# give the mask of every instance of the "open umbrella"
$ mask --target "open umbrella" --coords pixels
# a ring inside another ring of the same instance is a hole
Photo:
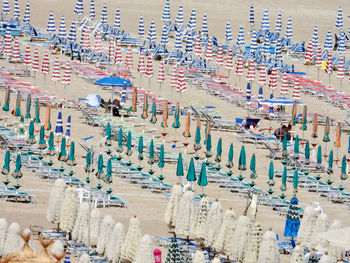
[[[98,189],[102,188],[102,184],[101,186],[100,181],[104,176],[105,174],[103,168],[104,164],[103,166],[103,155],[100,153],[98,157],[98,161],[97,168],[96,176],[99,181],[99,184],[97,186]]]
[[[207,186],[208,185],[206,169],[206,165],[205,162],[203,162],[201,168],[201,169],[197,182],[198,185],[202,187],[202,193],[204,193],[204,186]]]
[[[21,171],[21,166],[22,168],[21,161],[21,154],[19,153],[17,153],[15,168],[15,169],[12,174],[11,174],[14,179],[16,179],[17,183],[17,185],[13,186],[17,189],[21,188],[20,187],[19,183],[18,182],[19,179],[22,178],[23,175]]]
[[[274,178],[274,166],[272,161],[271,160],[269,167],[268,175],[269,179],[267,183],[269,187],[270,187],[268,191],[269,194],[272,194],[273,192],[273,190],[271,188],[272,187],[275,185]]]
[[[3,111],[9,112],[7,111],[9,111],[10,95],[10,89],[9,86],[6,90],[5,100],[3,108],[2,107]]]
[[[4,165],[3,165],[1,173],[6,176],[6,177],[5,181],[2,182],[6,185],[8,185],[9,184],[8,175],[10,171],[10,152],[8,149],[5,154],[4,163]]]
[[[16,103],[15,108],[12,113],[13,113],[13,115],[17,117],[20,116],[21,116],[21,111],[20,107],[21,103],[21,95],[19,91],[17,93]]]
[[[294,147],[294,158],[297,159],[299,158],[299,137],[298,134],[295,138]]]
[[[30,115],[31,105],[31,94],[28,94],[26,105],[26,109],[25,118],[27,119],[31,119],[31,113]]]
[[[35,117],[34,122],[37,123],[41,123],[40,118],[40,107],[39,100],[37,97],[35,105]]]
[[[165,101],[164,103],[162,117],[163,119],[161,123],[161,127],[165,128],[168,127],[167,121],[168,117],[168,101]]]
[[[188,137],[191,137],[190,130],[190,113],[187,113],[186,118],[185,130],[183,134],[184,138],[185,136],[187,140]]]
[[[156,100],[154,99],[153,98],[152,107],[151,113],[152,115],[150,119],[150,121],[153,125],[154,124],[157,122],[156,111]]]
[[[27,142],[27,143],[31,144],[35,144],[36,142],[35,136],[34,133],[34,121],[31,121],[29,125],[29,136]]]
[[[183,162],[182,155],[183,154],[179,153],[177,162],[176,175],[179,177],[185,176],[184,175]]]
[[[215,160],[218,164],[219,163],[221,162],[222,148],[222,141],[221,137],[218,141],[217,148],[217,154]]]
[[[148,115],[147,116],[148,106],[148,96],[145,92],[144,98],[144,102],[143,111],[141,117],[143,119],[147,119]]]
[[[195,167],[193,158],[191,158],[189,166],[187,173],[186,180],[190,182],[196,181],[197,180],[195,171]]]
[[[45,137],[45,133],[44,126],[41,126],[40,131],[38,146],[38,150],[39,149],[41,150],[46,149],[47,145],[46,144]]]
[[[159,156],[159,158],[158,167],[161,169],[161,173],[159,177],[157,177],[161,180],[165,179],[164,178],[162,174],[163,174],[162,171],[162,170],[164,167],[164,145],[161,145]]]

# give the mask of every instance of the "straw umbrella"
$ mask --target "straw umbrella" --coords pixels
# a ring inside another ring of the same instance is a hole
[[[4,165],[3,165],[1,173],[6,176],[6,177],[5,181],[2,182],[6,185],[7,185],[11,182],[8,179],[8,175],[10,171],[10,152],[8,149],[5,154],[4,163]],[[0,251],[1,253],[1,248]]]
[[[176,235],[183,235],[187,236],[187,240],[190,233],[190,229],[195,215],[194,194],[191,190],[187,190],[183,195],[180,201],[178,213],[176,218],[175,231]]]
[[[297,237],[297,241],[301,243],[302,245],[311,249],[313,237],[315,233],[316,220],[316,216],[314,208],[311,206],[309,206],[305,208],[303,218],[301,222]]]
[[[235,231],[236,219],[235,212],[231,209],[233,208],[229,208],[225,213],[221,228],[217,238],[213,246],[215,250],[223,252],[225,255],[229,255],[231,253],[233,241],[233,236]]]
[[[232,252],[233,259],[237,261],[242,262],[245,256],[246,251],[246,247],[247,247],[250,241],[250,239],[252,228],[252,224],[249,218],[244,214],[238,218],[236,225],[235,231],[233,237]]]
[[[229,149],[228,156],[228,160],[226,164],[226,167],[230,169],[228,173],[226,174],[230,176],[232,175],[233,161],[233,145],[231,142]]]
[[[193,262],[194,263],[199,263],[206,262],[206,261],[203,251],[199,248],[198,247],[194,255]]]
[[[296,246],[293,250],[290,262],[293,263],[301,263],[305,262],[304,247],[300,244]]]
[[[107,247],[110,241],[113,230],[115,223],[115,222],[112,216],[110,215],[106,215],[103,220],[100,234],[98,239],[97,246],[96,250],[99,255],[104,255],[107,250]]]
[[[204,195],[201,200],[200,204],[198,208],[195,216],[190,229],[190,235],[194,237],[195,237],[195,239],[201,242],[203,242],[205,238],[205,236],[207,229],[207,219],[210,206],[209,207],[209,202],[205,195]],[[205,164],[204,167],[205,169]]]
[[[136,258],[136,254],[139,246],[138,242],[141,236],[141,228],[139,219],[135,216],[133,216],[130,221],[129,226],[129,228],[125,238],[125,241],[122,247],[121,254],[121,260],[127,260],[133,263]]]
[[[102,216],[99,209],[95,208],[91,211],[90,216],[91,216],[90,221],[90,227],[91,225],[90,232],[90,246],[92,247],[96,247],[97,245],[100,233],[102,221]],[[88,235],[88,233],[86,233],[86,237],[83,239],[87,239]]]
[[[280,257],[280,255],[276,238],[276,234],[270,230],[264,234],[262,242],[260,248],[258,258],[258,263],[279,263]]]
[[[155,262],[153,251],[154,250],[153,241],[151,236],[146,234],[147,235],[142,236],[142,237],[139,241],[138,251],[137,251],[135,263],[151,263]]]
[[[73,240],[77,242],[85,242],[86,235],[88,222],[89,212],[89,206],[88,202],[82,202],[80,205],[78,212],[77,218],[75,222],[73,230],[72,235]]]
[[[206,228],[204,240],[204,244],[209,247],[212,247],[217,239],[222,225],[223,219],[223,213],[222,206],[218,200],[216,199],[211,205],[208,214],[206,222]]]
[[[18,223],[14,222],[9,226],[6,236],[6,241],[4,244],[2,254],[4,256],[8,255],[17,251],[20,249],[21,245],[19,233],[20,233],[20,227]]]
[[[82,254],[79,259],[79,263],[91,263],[90,258],[91,257],[87,254]],[[91,0],[93,1],[95,0]]]
[[[17,184],[13,186],[18,190],[21,186],[19,184],[18,180],[22,178],[23,176],[22,172],[21,171],[22,164],[21,161],[21,155],[18,151],[16,159],[15,170],[11,173],[13,174],[11,174],[14,179],[16,179]]]
[[[118,263],[121,257],[121,251],[125,238],[125,229],[122,223],[118,222],[119,223],[116,223],[113,229],[113,231],[110,238],[110,241],[107,247],[107,257],[111,263]]]
[[[60,222],[61,212],[61,208],[64,198],[65,187],[65,183],[63,179],[62,178],[58,178],[55,182],[54,186],[51,191],[48,203],[48,207],[46,217],[49,222],[59,224]]]
[[[313,238],[312,246],[318,250],[320,250],[323,252],[325,252],[326,251],[328,246],[328,242],[319,237],[319,234],[323,232],[325,232],[329,230],[330,222],[329,222],[327,214],[326,214],[322,212],[317,218],[316,222],[315,233],[315,234]]]
[[[175,229],[176,223],[176,219],[179,211],[179,207],[180,201],[182,197],[182,189],[180,184],[176,183],[172,188],[171,193],[164,216],[164,221],[170,230],[172,231]]]
[[[77,215],[78,210],[79,202],[75,194],[75,187],[70,186],[68,187],[67,187],[64,194],[64,198],[61,206],[60,217],[60,227],[63,231],[68,232],[72,232]]]
[[[246,263],[256,263],[258,259],[259,252],[262,240],[263,240],[263,234],[262,229],[260,223],[256,222],[253,227],[252,229],[251,238],[246,249],[245,257],[243,262]]]

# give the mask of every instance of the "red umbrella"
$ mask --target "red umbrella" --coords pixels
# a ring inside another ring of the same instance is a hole
[[[12,38],[10,29],[9,28],[6,32],[5,38],[4,43],[5,41],[4,48],[4,55],[8,58],[10,58],[12,54]]]
[[[294,83],[294,87],[292,97],[293,100],[299,100],[300,98],[300,91],[299,80],[297,79],[295,79]]]
[[[223,65],[223,52],[222,47],[220,44],[218,47],[218,51],[216,59],[216,64],[219,66]]]
[[[43,60],[41,70],[42,73],[46,75],[49,73],[49,56],[47,51],[46,50]]]
[[[110,62],[114,64],[115,58],[115,41],[113,36],[110,36],[109,42],[108,55],[108,56],[110,60]]]
[[[85,27],[83,34],[83,36],[82,49],[87,50],[91,49],[90,42],[90,32],[89,28]]]
[[[198,34],[196,38],[196,39],[194,52],[196,56],[201,56],[202,52],[201,47],[200,38]]]
[[[32,70],[35,72],[39,72],[39,58],[38,49],[36,49],[35,48],[34,53],[32,64]]]
[[[24,62],[23,62],[26,66],[27,67],[31,65],[31,50],[29,44],[27,47],[26,45],[25,53]]]
[[[234,69],[233,60],[233,52],[231,46],[230,48],[227,56],[226,63],[226,68],[229,72],[229,76],[230,75],[230,71]]]
[[[141,75],[145,73],[145,65],[144,58],[144,54],[142,52],[139,54],[139,58],[137,70],[140,74],[140,78],[141,76]]]
[[[317,68],[317,78],[319,81],[319,70],[321,66],[322,68],[322,50],[319,44],[316,49],[316,57],[315,64]]]
[[[269,86],[269,88],[274,90],[275,89],[277,88],[277,83],[276,68],[274,67],[273,66],[272,71],[270,75]]]
[[[97,53],[103,53],[103,49],[102,38],[101,33],[102,32],[98,31],[95,38],[94,48],[94,52]]]
[[[131,45],[128,45],[127,53],[126,54],[125,65],[129,68],[133,67],[133,59]]]
[[[162,83],[166,82],[165,81],[165,73],[164,64],[163,60],[161,60],[159,66],[157,81],[160,83],[160,96],[161,94],[161,89]]]
[[[259,72],[259,81],[258,79],[259,84],[263,85],[265,84],[267,80],[266,79],[266,68],[264,62],[262,62]]]
[[[282,97],[287,95],[289,90],[288,89],[288,80],[287,75],[288,74],[284,73],[282,79],[281,91],[280,92]]]
[[[178,83],[178,74],[176,65],[174,65],[171,70],[170,87],[171,85],[172,91],[172,93],[174,89],[177,89]]]
[[[305,56],[304,58],[307,64],[311,64],[313,61],[313,52],[312,41],[310,41],[312,40],[308,41],[307,47],[306,49]]]
[[[145,77],[149,79],[149,91],[151,87],[151,79],[153,76],[153,68],[152,59],[151,55],[148,55],[147,58],[147,63],[145,71]]]
[[[249,64],[247,73],[246,78],[247,81],[251,81],[255,80],[255,65],[254,61],[250,60],[248,66]]]
[[[340,79],[340,86],[342,92],[342,81],[344,78],[344,58],[345,57],[341,56],[338,64],[337,74],[337,78]]]
[[[59,61],[58,57],[56,57],[54,63],[52,75],[52,79],[51,77],[52,81],[54,81],[55,82],[60,80],[61,79],[60,74],[60,68]]]
[[[329,84],[330,86],[331,79],[331,75],[333,71],[332,55],[331,52],[328,52],[328,56],[326,65],[325,72],[328,74],[329,78]]]
[[[120,64],[123,62],[122,59],[122,55],[121,48],[119,40],[116,45],[115,52],[115,64],[119,65]]]
[[[67,63],[65,69],[64,74],[62,80],[63,85],[64,83],[64,98],[66,98],[66,86],[70,84],[71,82],[71,71],[69,63]]]
[[[179,68],[178,73],[178,78],[176,91],[182,93],[186,91],[187,89],[185,81],[184,70],[183,68]]]
[[[206,60],[209,61],[213,59],[212,44],[212,40],[209,40],[207,45],[206,56]]]
[[[241,76],[243,75],[243,61],[242,54],[240,54],[239,53],[238,58],[236,62],[236,72],[235,70],[236,75]]]
[[[13,47],[12,58],[10,59],[14,62],[16,62],[20,61],[20,53],[19,44],[17,39],[15,39]]]

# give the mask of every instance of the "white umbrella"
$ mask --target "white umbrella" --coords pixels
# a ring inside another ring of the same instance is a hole
[[[214,244],[214,248],[219,251],[221,251],[225,254],[227,255],[231,252],[232,246],[232,241],[233,235],[235,231],[236,219],[235,212],[234,212],[231,207],[230,209],[226,210],[221,228],[217,239]]]
[[[179,207],[179,211],[176,220],[175,233],[178,235],[182,235],[189,236],[190,229],[195,213],[194,197],[194,193],[191,191],[186,191],[182,197],[180,201]]]
[[[217,201],[213,202],[211,206],[208,214],[206,230],[205,237],[205,245],[209,247],[212,247],[215,241],[218,237],[222,225],[223,219],[223,214],[222,205],[216,200]]]
[[[60,221],[61,206],[64,198],[65,184],[64,180],[62,178],[58,178],[55,182],[54,186],[51,191],[50,194],[48,205],[47,214],[46,216],[48,221],[52,223],[59,223]]]
[[[195,239],[201,241],[205,239],[205,235],[207,230],[207,219],[209,211],[209,203],[208,199],[204,196],[202,198],[196,214],[191,226],[190,232],[191,236],[195,237]]]
[[[79,263],[90,263],[90,261],[91,263],[90,258],[88,254],[83,254],[79,259]]]
[[[328,246],[328,242],[324,240],[319,238],[319,235],[320,233],[328,231],[330,223],[329,222],[327,214],[323,213],[321,213],[317,218],[316,222],[316,226],[314,238],[312,246],[315,248],[317,248],[317,250],[325,252],[326,251]]]
[[[257,261],[260,248],[263,237],[263,234],[262,229],[260,224],[256,222],[253,227],[252,233],[251,235],[251,239],[247,247],[245,257],[243,262],[246,263],[256,263]]]
[[[92,247],[96,247],[97,245],[98,240],[100,232],[102,217],[100,212],[99,209],[96,208],[91,211],[90,224],[90,244]]]
[[[82,202],[80,205],[76,221],[73,229],[72,236],[73,240],[74,240],[77,242],[83,242],[87,235],[88,216],[89,204],[86,202]]]
[[[250,220],[246,215],[243,215],[238,218],[233,238],[232,255],[235,260],[240,262],[243,261],[245,255],[246,249],[250,240],[251,233],[252,229],[252,224]]]
[[[152,238],[151,236],[146,234],[140,239],[138,249],[136,258],[135,263],[154,263],[154,257],[153,253],[154,247],[152,243]]]
[[[305,262],[304,247],[302,245],[298,245],[294,248],[291,258],[290,263],[303,263]]]
[[[350,227],[345,227],[347,228],[342,228],[334,230],[332,230],[322,233],[319,234],[319,237],[327,240],[333,245],[334,245],[345,250],[350,250]]]
[[[307,208],[306,206],[304,213],[298,233],[297,240],[299,242],[303,245],[308,248],[312,248],[311,247],[316,224],[316,217],[314,208],[312,206],[308,206]]]
[[[73,230],[74,224],[76,220],[79,204],[79,202],[75,194],[75,187],[70,186],[66,188],[63,201],[61,208],[60,219],[60,227],[63,231],[67,232],[71,232]]]
[[[322,239],[326,242],[327,242],[327,247],[326,249],[328,250],[329,254],[330,255],[336,258],[341,257],[343,252],[344,252],[344,249],[340,247],[330,243],[330,242],[321,237],[319,238]],[[342,222],[341,221],[336,219],[333,222],[330,226],[328,231],[333,231],[338,230],[343,228]]]
[[[56,255],[62,255],[64,252],[64,246],[62,242],[63,241],[56,239],[50,247],[50,251],[51,253],[49,254]]]
[[[8,224],[5,218],[0,218],[0,257],[2,256],[4,245],[5,245],[6,237],[8,229]]]
[[[278,245],[275,233],[271,231],[267,231],[263,236],[263,240],[260,247],[258,259],[257,263],[279,263],[280,261],[280,257]]]
[[[5,256],[15,252],[19,250],[21,246],[21,239],[19,235],[20,231],[20,227],[18,223],[14,222],[9,226],[8,231],[6,237],[6,241],[4,245],[3,252],[3,256]]]
[[[107,251],[107,258],[108,258],[110,262],[115,263],[120,262],[121,254],[121,250],[124,243],[125,237],[125,229],[122,223],[119,222],[115,224],[111,238],[109,244]]]
[[[110,215],[106,215],[103,220],[101,229],[99,237],[97,244],[97,251],[100,255],[104,255],[107,249],[107,247],[110,241],[112,232],[115,224],[115,222],[112,216]]]
[[[173,186],[168,204],[166,210],[164,217],[164,220],[167,225],[169,229],[175,229],[176,219],[178,212],[179,207],[181,196],[182,198],[182,188],[178,183]]]
[[[141,228],[139,219],[135,216],[134,216],[130,219],[129,228],[125,238],[125,241],[122,248],[121,255],[121,260],[127,260],[131,262],[134,262],[138,248],[138,242],[141,236]]]
[[[327,251],[321,258],[319,262],[320,263],[334,263],[336,259],[332,257],[333,256],[327,254]]]
[[[194,256],[193,263],[201,263],[206,262],[206,261],[203,251],[201,249],[197,249]]]

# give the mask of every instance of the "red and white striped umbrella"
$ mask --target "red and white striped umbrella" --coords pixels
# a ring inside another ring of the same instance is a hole
[[[288,74],[284,73],[282,78],[282,82],[281,89],[280,91],[281,95],[285,97],[288,93],[289,92],[288,85],[288,80],[287,75]]]
[[[264,85],[266,82],[267,81],[266,76],[266,67],[263,61],[260,67],[259,74],[259,81],[258,79],[259,84]]]
[[[328,52],[328,56],[326,65],[325,72],[329,75],[331,75],[333,71],[333,67],[332,56],[331,52]]]
[[[212,43],[212,40],[209,40],[207,45],[206,56],[206,60],[209,61],[213,59]]]
[[[320,68],[322,65],[322,50],[320,46],[321,45],[318,45],[316,51],[316,59],[315,64],[317,68]]]
[[[292,97],[293,100],[299,100],[300,98],[300,91],[299,80],[297,79],[295,79],[294,83],[294,87]]]
[[[216,64],[219,66],[223,65],[223,52],[222,47],[220,44],[218,47],[218,52],[216,58]]]
[[[90,40],[90,29],[86,27],[85,28],[83,34],[83,38],[82,49],[87,50],[91,49]]]
[[[306,49],[305,56],[304,58],[306,62],[311,64],[313,61],[313,52],[312,41],[310,41],[312,40],[308,41],[307,47]]]
[[[235,74],[238,76],[242,76],[243,74],[243,61],[242,54],[240,54],[239,53],[238,58],[236,62],[236,69]]]
[[[112,63],[114,64],[115,58],[115,41],[113,36],[110,36],[109,42],[108,55],[109,58]]]
[[[64,76],[63,74],[62,82],[65,86],[69,85],[71,82],[71,70],[70,65],[68,62],[65,67]]]
[[[49,72],[49,66],[50,68],[49,61],[49,56],[47,51],[46,51],[44,56],[42,64],[41,71],[44,74],[48,74]]]
[[[145,74],[145,77],[150,78],[154,77],[153,76],[153,68],[152,59],[151,55],[148,55],[147,58],[147,62]]]
[[[163,60],[161,60],[159,65],[158,76],[157,81],[161,83],[164,83],[165,81],[165,73],[164,64]]]
[[[103,49],[102,38],[101,33],[102,32],[98,31],[95,38],[94,48],[94,52],[97,53],[103,53]]]
[[[27,67],[31,65],[32,61],[31,60],[31,50],[29,44],[27,47],[26,45],[25,53],[24,62],[23,62]]]
[[[196,56],[201,56],[202,52],[201,47],[200,38],[198,34],[196,38],[196,39],[194,52]]]
[[[39,58],[38,49],[35,49],[34,52],[32,64],[32,71],[37,72],[39,72]]]
[[[130,68],[133,67],[133,61],[132,50],[130,45],[128,45],[127,53],[126,54],[125,63],[126,67]]]
[[[178,78],[176,90],[178,92],[184,93],[183,92],[187,91],[186,83],[185,82],[184,69],[182,68],[181,67],[178,71]]]
[[[61,79],[60,72],[60,66],[58,57],[56,57],[54,63],[52,74],[52,81],[59,81]]]
[[[4,55],[9,58],[12,56],[12,38],[10,29],[9,28],[6,32],[5,38],[4,43],[5,41],[4,48]]]
[[[340,79],[344,79],[344,58],[345,57],[341,56],[338,64],[337,74],[337,78]]]
[[[233,53],[232,48],[230,48],[227,56],[226,63],[226,69],[229,70],[229,71],[234,69],[233,60]]]
[[[176,89],[177,88],[178,78],[178,71],[176,65],[174,65],[171,70],[170,85],[172,89]]]
[[[254,61],[250,60],[248,66],[248,70],[246,76],[246,80],[249,81],[254,81],[255,79],[255,65]]]
[[[14,42],[12,56],[11,61],[15,62],[19,62],[20,60],[20,51],[19,44],[17,39],[15,39]]]
[[[270,75],[269,84],[269,88],[274,90],[275,89],[277,88],[277,80],[276,69],[277,68],[273,67]]]
[[[144,54],[141,52],[139,55],[138,65],[137,70],[140,74],[144,74],[145,72],[145,67]]]
[[[122,62],[122,55],[120,42],[118,41],[116,45],[115,52],[115,64],[122,64],[123,60]]]

